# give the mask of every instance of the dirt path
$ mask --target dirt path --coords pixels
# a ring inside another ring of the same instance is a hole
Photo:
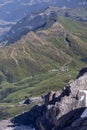
[[[18,61],[14,56],[14,48],[11,53],[11,57],[16,63],[18,66]]]

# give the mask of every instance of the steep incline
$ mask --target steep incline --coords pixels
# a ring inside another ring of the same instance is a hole
[[[52,91],[48,93],[43,97],[44,99],[44,104],[40,105],[38,105],[34,106],[31,110],[23,113],[17,116],[16,116],[11,120],[13,124],[22,125],[30,125],[32,124],[36,129],[37,130],[78,130],[86,130],[87,126],[87,90],[86,91],[87,87],[86,85],[87,83],[87,68],[83,68],[82,71],[83,71],[83,75],[71,83],[66,86],[62,91],[63,92],[54,92]]]

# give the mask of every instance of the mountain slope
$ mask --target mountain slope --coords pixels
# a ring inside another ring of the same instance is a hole
[[[11,102],[15,102],[25,97],[22,95],[39,95],[51,89],[55,89],[55,90],[61,87],[68,81],[73,77],[75,77],[77,70],[78,69],[86,65],[86,62],[82,62],[84,61],[81,59],[85,59],[87,54],[87,45],[85,41],[86,39],[84,41],[80,38],[82,34],[79,32],[79,31],[85,32],[84,27],[84,23],[79,22],[75,21],[72,22],[71,25],[67,24],[68,21],[69,23],[71,19],[62,17],[59,18],[62,24],[55,22],[50,28],[42,30],[39,30],[35,33],[31,31],[26,35],[24,36],[18,41],[14,44],[9,46],[3,47],[0,48],[0,68],[1,86],[3,86],[0,91],[1,95],[1,101],[3,100],[4,102],[8,101]],[[74,24],[74,28],[68,28],[68,27],[72,25],[73,26]],[[76,36],[77,32],[78,32],[81,34],[80,35]],[[67,32],[66,29],[65,23],[66,23],[67,27]],[[81,25],[82,26],[81,30],[79,30]],[[73,29],[72,32],[71,34],[71,29]],[[53,87],[55,84],[55,88]],[[75,32],[74,30],[75,27]]]
[[[27,13],[28,13],[32,11],[36,12],[35,11],[37,10],[38,6],[40,11],[42,5],[44,6],[42,7],[53,5],[57,5],[55,6],[61,7],[65,6],[69,8],[76,8],[80,6],[85,6],[87,5],[87,1],[85,0],[81,1],[83,0],[72,0],[74,1],[70,0],[57,0],[51,1],[53,0],[46,0],[48,1],[44,0],[40,1],[42,0],[32,0],[28,1],[28,0],[27,1],[23,0],[19,1],[21,0],[9,0],[8,2],[5,0],[3,1],[1,1],[0,4],[0,19],[2,19],[7,21],[11,20],[9,21],[16,21],[23,17],[27,15]],[[13,17],[14,16],[16,17]]]
[[[82,1],[82,0],[56,0],[52,1],[54,0],[10,0],[6,1],[8,0],[2,0],[4,1],[1,0],[0,3],[0,35],[1,35],[7,31],[18,21],[24,17],[28,14],[34,13],[40,11],[40,10],[48,7],[49,6],[54,6],[61,7],[74,8],[87,6],[87,1],[85,0]]]
[[[37,12],[42,9],[46,8],[48,6],[47,2],[45,3],[41,2],[43,3],[39,2],[41,3],[36,3],[36,0],[34,5],[32,2],[33,1],[26,1],[22,0],[24,1],[20,0],[22,1],[16,0],[12,0],[8,1],[6,0],[4,1],[0,1],[0,35],[4,34],[4,33],[10,29],[15,23],[24,17],[28,14],[31,14],[31,12],[33,13]]]
[[[4,42],[5,40],[7,45],[8,44],[13,43],[19,39],[24,35],[28,33],[30,31],[34,31],[41,28],[45,28],[51,26],[53,23],[54,22],[56,21],[57,16],[56,12],[50,11],[49,12],[49,8],[48,10],[39,12],[39,13],[29,15],[21,20],[15,25],[11,28],[9,32],[6,33],[6,35],[2,36],[2,42],[4,38]]]
[[[39,29],[48,28],[56,21],[57,21],[59,16],[63,16],[67,18],[71,18],[81,22],[85,22],[87,21],[86,15],[87,17],[87,10],[85,6],[83,9],[83,7],[75,9],[60,8],[54,7],[49,7],[46,9],[42,10],[37,13],[31,14],[32,15],[28,15],[19,21],[5,34],[0,37],[1,41],[0,39],[1,43],[0,44],[4,46],[5,45],[13,44],[15,41],[19,40],[22,36],[27,34],[30,31],[35,31]],[[84,14],[83,16],[83,12],[84,10]],[[85,23],[83,24],[87,25]]]
[[[40,27],[33,32],[33,31],[28,32],[26,35],[24,35],[12,45],[0,47],[0,119],[10,117],[22,111],[29,109],[28,106],[19,107],[20,101],[22,101],[26,99],[26,97],[38,96],[51,90],[58,90],[62,89],[64,85],[66,85],[69,80],[74,79],[76,76],[79,69],[87,65],[87,33],[86,35],[87,29],[87,22],[76,21],[76,20],[69,17],[59,16],[56,17],[56,21],[55,21],[54,17],[49,17],[49,14],[48,17],[42,14],[43,18],[45,18],[47,26],[40,28],[42,27]],[[52,14],[55,14],[53,10],[52,9]],[[38,17],[38,14],[35,15]],[[55,16],[57,15],[53,15],[51,16]],[[27,22],[23,21],[23,23]],[[29,107],[31,107],[30,104]]]

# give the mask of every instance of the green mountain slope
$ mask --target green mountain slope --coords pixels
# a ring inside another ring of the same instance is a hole
[[[47,92],[51,90],[57,90],[63,88],[63,86],[67,84],[68,81],[75,78],[79,69],[87,65],[87,62],[82,60],[83,59],[87,58],[87,39],[86,35],[87,27],[87,23],[79,22],[76,21],[69,18],[62,17],[58,17],[58,21],[53,24],[50,28],[42,30],[38,30],[37,32],[30,32],[14,44],[10,46],[0,48],[0,99],[1,105],[5,106],[4,102],[5,103],[9,105],[9,109],[7,110],[8,114],[10,109],[10,114],[15,114],[16,112],[16,107],[14,111],[14,109],[10,107],[10,103],[12,104],[16,104],[21,101],[25,99],[26,96],[30,97],[40,95]]]
[[[79,30],[80,26],[82,23],[74,21],[71,20],[71,19],[60,17],[60,20],[63,25],[63,26],[57,22],[52,25],[51,28],[35,32],[37,33],[31,32],[29,33],[16,43],[13,45],[6,47],[1,48],[0,51],[0,57],[1,65],[0,63],[1,77],[1,83],[6,82],[12,83],[17,82],[24,79],[25,77],[29,77],[29,76],[33,78],[36,75],[41,74],[48,73],[52,71],[60,70],[60,67],[65,65],[66,66],[70,65],[70,67],[80,67],[79,63],[85,64],[81,62],[82,57],[83,58],[86,58],[87,52],[86,42],[81,39],[80,37],[81,33],[77,36],[81,30]],[[84,27],[83,25],[83,29],[81,25],[81,28],[84,33],[85,33]],[[68,23],[69,21],[69,24],[65,24]]]

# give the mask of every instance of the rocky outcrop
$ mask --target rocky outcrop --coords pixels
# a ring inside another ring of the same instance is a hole
[[[71,83],[66,86],[63,90],[62,92],[54,92],[52,91],[47,94],[43,97],[44,99],[44,104],[42,105],[37,105],[32,108],[29,112],[26,112],[18,116],[17,116],[13,119],[12,120],[13,123],[17,125],[31,125],[31,124],[38,130],[84,130],[82,129],[86,130],[87,126],[87,112],[86,108],[87,102],[87,93],[86,89],[87,85],[87,73],[83,73],[83,76],[81,76],[77,79]]]
[[[0,121],[0,130],[35,130],[35,128],[27,126],[19,125],[21,126],[14,126],[10,121],[10,119],[6,120],[4,120]]]
[[[82,68],[79,73],[77,77],[78,78],[84,75],[85,74],[87,74],[87,67],[83,68]]]
[[[81,69],[78,76],[77,75],[77,79],[71,83],[70,84],[71,94],[72,92],[73,97],[78,95],[79,94],[79,90],[86,90],[87,88],[87,67],[82,69]]]

